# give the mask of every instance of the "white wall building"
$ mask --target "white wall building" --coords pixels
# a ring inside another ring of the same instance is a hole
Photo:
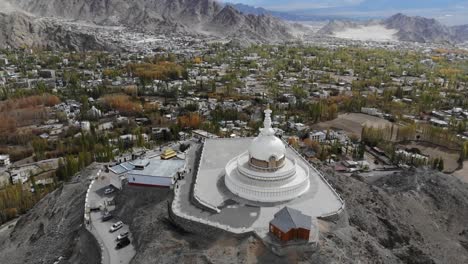
[[[86,132],[90,131],[91,129],[91,125],[89,121],[82,121],[80,124],[81,129]]]
[[[321,143],[325,141],[326,139],[326,133],[325,133],[321,131],[314,131],[316,132],[312,132],[309,134],[309,138],[313,141],[315,141]]]
[[[10,164],[10,159],[9,155],[0,155],[0,166],[5,167],[5,166],[9,166]]]
[[[374,108],[368,108],[362,107],[361,110],[362,113],[374,116],[381,116],[382,114],[378,109]]]
[[[127,177],[129,185],[143,186],[170,187],[174,184],[179,174],[184,171],[185,167],[185,160],[175,160],[177,159],[168,160],[152,159],[150,160],[146,159],[141,160],[137,160],[130,163],[134,166],[134,169],[128,172]]]

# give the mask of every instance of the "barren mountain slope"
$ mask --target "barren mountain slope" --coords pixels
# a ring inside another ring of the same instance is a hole
[[[94,238],[83,226],[84,206],[86,191],[89,183],[87,179],[88,175],[95,175],[97,169],[92,166],[88,169],[83,170],[79,177],[75,177],[71,183],[66,184],[45,197],[32,209],[26,214],[20,217],[16,225],[13,230],[7,230],[11,234],[0,233],[0,263],[17,264],[47,264],[54,263],[60,256],[64,259],[59,263],[82,264],[99,263],[101,258],[100,253],[100,248],[97,242]]]
[[[162,33],[175,32],[198,34],[206,34],[229,38],[242,36],[253,42],[274,41],[283,41],[290,40],[293,36],[289,33],[291,25],[270,16],[254,16],[244,15],[230,6],[223,7],[217,2],[213,0],[92,0],[78,0],[74,1],[62,0],[18,0],[16,5],[31,13],[44,17],[58,17],[67,19],[88,21],[103,25],[123,25],[138,31],[142,31]]]
[[[293,253],[281,258],[274,255],[253,237],[237,237],[199,224],[197,233],[188,233],[170,222],[167,209],[171,196],[171,190],[163,189],[125,186],[116,198],[117,209],[113,214],[130,225],[137,254],[131,263],[258,263],[388,263],[468,263],[468,227],[465,222],[468,217],[468,186],[452,176],[430,171],[409,171],[383,177],[371,183],[356,175],[351,177],[332,173],[327,176],[332,184],[345,199],[347,211],[339,222],[319,221],[322,228],[319,250],[314,253]],[[0,254],[6,263],[51,263],[60,256],[66,257],[61,263],[95,263],[99,258],[99,246],[82,226],[84,198],[86,190],[86,176],[95,173],[96,168],[82,172],[81,177],[48,195],[29,212],[21,217],[9,236],[0,231]]]
[[[400,40],[405,41],[423,42],[421,43],[430,42],[440,43],[449,42],[456,42],[457,40],[450,28],[443,25],[435,19],[430,19],[422,17],[412,17],[406,16],[402,14],[397,14],[383,21],[383,24],[389,28],[398,30],[397,34]]]
[[[333,184],[344,197],[349,218],[349,227],[337,228],[325,236],[325,244],[321,251],[320,259],[326,262],[338,259],[348,263],[354,263],[358,260],[367,263],[468,263],[468,226],[466,222],[468,215],[468,185],[462,183],[453,176],[430,171],[410,171],[384,177],[371,184],[368,183],[358,176],[352,177],[337,175],[330,178]]]
[[[466,263],[468,259],[468,227],[465,222],[468,217],[468,187],[451,176],[433,172],[421,171],[412,171],[384,177],[371,185],[361,178],[330,174],[329,178],[337,190],[344,196],[348,213],[337,223],[321,221],[321,225],[328,231],[322,232],[320,249],[315,254],[291,254],[283,258],[278,257],[265,248],[261,242],[252,237],[237,237],[200,225],[198,234],[184,232],[168,220],[167,207],[170,196],[169,190],[126,187],[117,199],[118,214],[125,222],[130,224],[138,254],[132,263],[181,263],[185,262],[208,263],[296,263],[302,261],[308,263]]]
[[[449,27],[442,24],[436,20],[417,16],[413,17],[407,16],[403,14],[397,14],[382,21],[359,22],[349,21],[332,21],[323,27],[318,33],[324,35],[328,35],[341,37],[345,31],[350,34],[344,34],[345,38],[362,39],[361,35],[367,33],[366,39],[373,40],[378,40],[381,33],[372,31],[373,27],[379,26],[382,33],[393,31],[392,35],[394,35],[395,40],[425,43],[455,43],[468,40],[468,33],[467,26],[461,26]],[[382,39],[392,39],[388,36]],[[361,29],[359,30],[352,30],[354,29]],[[352,35],[353,31],[355,36]]]
[[[16,48],[24,46],[33,47],[44,47],[54,49],[56,48],[72,50],[112,50],[114,47],[107,45],[91,34],[83,32],[68,29],[66,25],[57,22],[49,19],[43,19],[32,16],[20,11],[8,12],[4,12],[0,11],[0,47],[9,47]]]

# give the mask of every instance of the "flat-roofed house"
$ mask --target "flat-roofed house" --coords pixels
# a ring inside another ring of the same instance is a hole
[[[9,166],[10,164],[10,159],[9,155],[0,155],[0,166]]]
[[[185,161],[175,159],[171,160],[149,159],[143,159],[141,160],[132,161],[131,163],[134,167],[132,171],[128,171],[127,177],[129,185],[147,186],[170,187],[173,185],[177,178],[180,173],[184,170],[185,166]]]

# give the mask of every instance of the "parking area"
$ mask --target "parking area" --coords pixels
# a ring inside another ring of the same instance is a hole
[[[116,239],[119,234],[129,231],[129,227],[124,223],[121,229],[114,232],[109,231],[114,223],[118,222],[120,220],[113,218],[103,222],[102,217],[105,211],[112,213],[114,206],[111,202],[114,196],[119,190],[113,186],[119,179],[111,179],[111,177],[118,177],[117,175],[102,173],[96,178],[89,194],[90,207],[95,209],[90,214],[90,227],[91,231],[95,236],[101,245],[103,253],[103,259],[102,263],[107,264],[121,263],[125,264],[129,263],[136,253],[132,244],[126,246],[120,249],[116,249],[117,242]],[[114,189],[110,194],[108,190],[108,189]],[[131,234],[129,235],[130,241],[132,241],[132,237]],[[115,186],[119,188],[121,186]]]

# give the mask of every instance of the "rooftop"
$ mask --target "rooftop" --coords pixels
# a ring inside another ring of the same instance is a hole
[[[275,214],[275,217],[270,223],[285,233],[292,229],[296,229],[300,228],[310,230],[312,221],[311,217],[303,214],[299,211],[289,207],[285,207]]]
[[[234,228],[259,229],[261,230],[268,226],[270,222],[278,211],[287,206],[300,211],[314,218],[321,216],[323,217],[334,214],[342,210],[344,205],[339,197],[318,173],[318,172],[311,167],[310,176],[310,187],[309,191],[298,198],[284,203],[256,203],[242,199],[230,192],[224,185],[224,172],[225,166],[230,160],[243,153],[250,145],[252,138],[238,138],[234,139],[207,139],[204,144],[194,191],[194,195],[200,200],[211,207],[215,207],[221,209],[220,213],[214,215],[206,212],[202,212],[197,208],[193,208],[188,201],[181,201],[179,206],[183,212],[189,215],[206,219],[211,222],[219,223]],[[290,147],[286,145],[286,155],[297,160],[300,166],[310,166]]]
[[[177,159],[169,160],[162,160],[154,158],[150,160],[143,160],[148,162],[149,164],[141,170],[141,169],[137,170],[135,169],[128,172],[129,175],[135,175],[155,177],[173,177],[177,172],[183,168],[185,164],[185,160],[175,160]]]

